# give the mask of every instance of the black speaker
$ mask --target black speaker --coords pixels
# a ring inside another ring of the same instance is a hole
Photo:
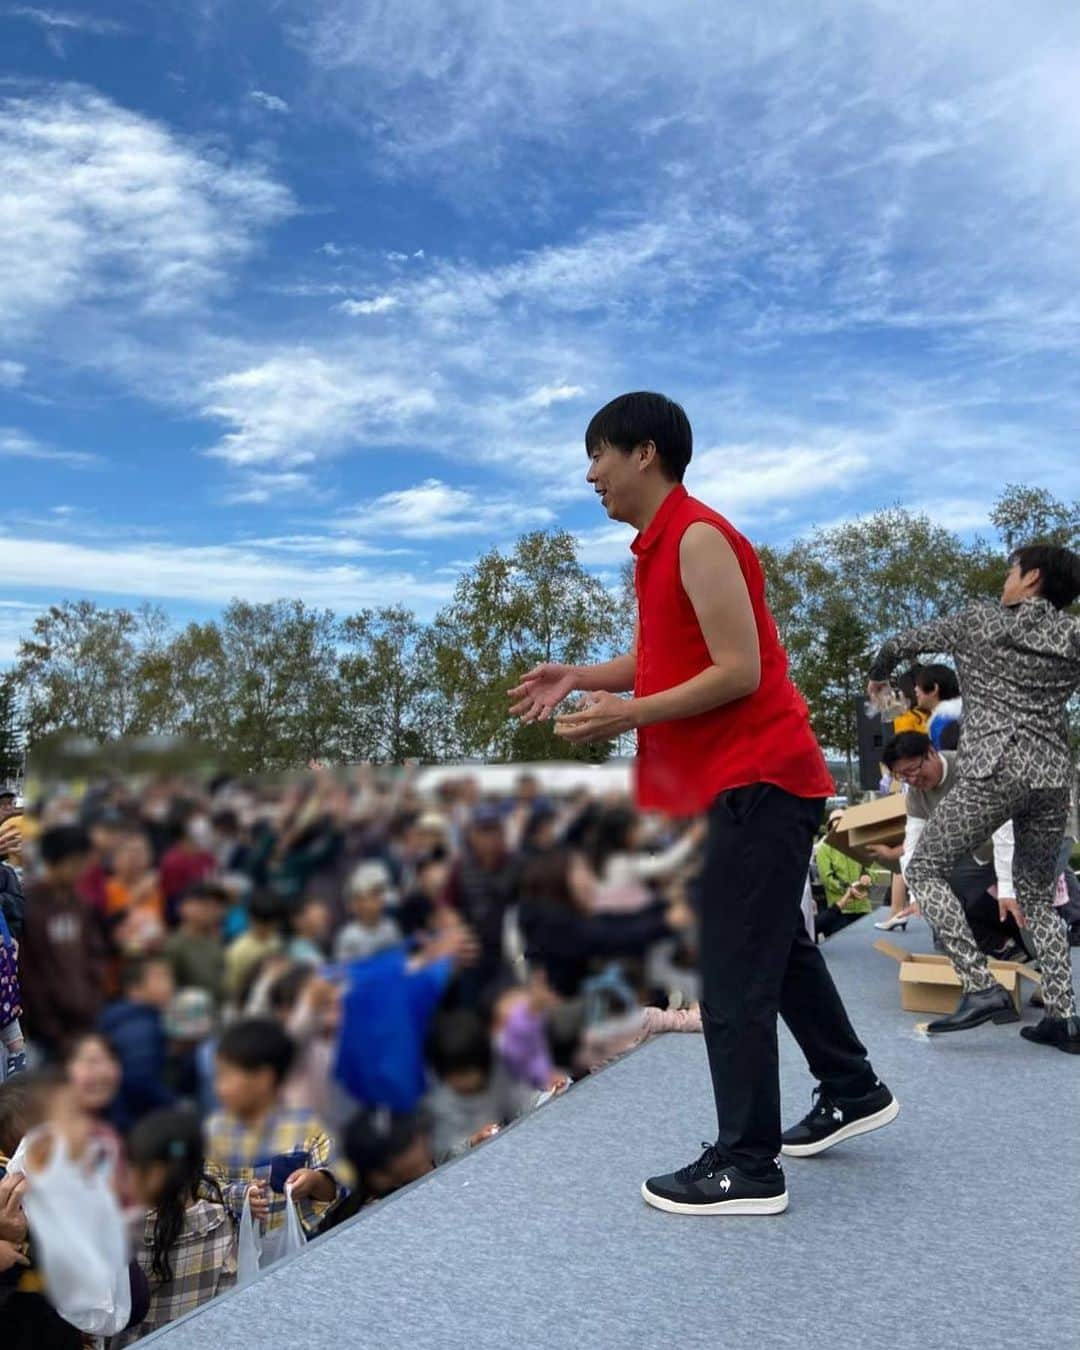
[[[867,714],[865,696],[859,696],[855,701],[860,786],[865,790],[872,791],[878,788],[881,777],[881,753],[884,746],[893,736],[893,725],[892,721],[884,721],[877,715],[871,716]]]

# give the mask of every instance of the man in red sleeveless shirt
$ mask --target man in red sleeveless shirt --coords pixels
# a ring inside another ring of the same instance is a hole
[[[707,811],[709,828],[699,899],[699,942],[702,970],[702,1018],[718,1118],[717,1141],[685,1168],[644,1182],[643,1198],[664,1211],[702,1214],[772,1214],[785,1210],[789,1199],[778,1155],[809,1156],[894,1120],[899,1108],[891,1092],[876,1078],[818,949],[806,931],[800,907],[814,836],[833,785],[765,600],[763,571],[752,547],[723,517],[689,496],[681,483],[692,453],[692,431],[682,408],[658,393],[633,393],[616,399],[597,412],[586,432],[588,478],[611,519],[633,524],[638,623],[632,653],[587,668],[545,664],[529,672],[513,692],[513,712],[528,721],[545,720],[574,689],[591,695],[586,709],[556,718],[556,731],[570,742],[607,741],[632,729],[638,733],[637,794],[639,806],[680,817]],[[777,1015],[783,1016],[820,1085],[808,1116],[781,1135],[777,1034]]]

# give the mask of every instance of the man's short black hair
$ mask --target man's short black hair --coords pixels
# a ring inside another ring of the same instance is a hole
[[[248,1017],[231,1023],[222,1034],[217,1047],[217,1057],[240,1069],[252,1072],[265,1068],[271,1068],[278,1084],[282,1083],[289,1074],[295,1055],[295,1044],[282,1026],[274,1018],[260,1017]]]
[[[88,832],[80,825],[57,825],[43,832],[39,844],[41,860],[48,866],[55,866],[73,857],[91,854],[92,845]]]
[[[593,416],[586,430],[585,447],[590,457],[601,444],[607,444],[628,454],[638,445],[651,441],[655,444],[661,467],[666,478],[681,484],[692,455],[692,428],[683,407],[661,394],[650,392],[634,392],[619,396],[604,406]]]
[[[898,761],[905,759],[923,759],[933,748],[930,737],[924,733],[916,731],[907,731],[899,734],[886,744],[882,752],[882,762],[889,770],[893,769]]]
[[[1038,569],[1040,575],[1039,594],[1059,610],[1068,608],[1080,595],[1080,555],[1067,548],[1049,545],[1030,545],[1015,549],[1009,556],[1009,566],[1019,566],[1022,576]]]
[[[427,1050],[432,1069],[441,1079],[450,1073],[475,1069],[490,1073],[493,1060],[490,1030],[484,1019],[471,1010],[453,1010],[439,1013],[435,1018],[428,1040]]]
[[[915,682],[918,688],[927,693],[932,692],[936,686],[939,698],[944,701],[960,697],[960,688],[956,672],[950,667],[943,664],[930,664],[920,668],[915,677]]]

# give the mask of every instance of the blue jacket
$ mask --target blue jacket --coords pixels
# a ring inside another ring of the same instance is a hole
[[[157,1009],[141,1003],[122,1001],[110,1005],[101,1017],[100,1028],[116,1048],[122,1068],[122,1080],[120,1090],[109,1111],[110,1122],[122,1133],[128,1131],[139,1118],[151,1110],[173,1104],[174,1096],[165,1083],[168,1049],[162,1016]]]

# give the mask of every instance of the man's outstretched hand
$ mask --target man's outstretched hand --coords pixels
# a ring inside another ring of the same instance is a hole
[[[560,716],[556,720],[555,733],[572,744],[580,744],[613,740],[636,727],[631,701],[609,692],[597,692],[588,696],[588,701],[582,710]]]
[[[526,723],[549,720],[556,707],[566,699],[576,688],[576,672],[572,667],[557,663],[544,663],[535,667],[523,676],[520,684],[509,691],[509,697],[516,700],[511,706],[510,713]]]

